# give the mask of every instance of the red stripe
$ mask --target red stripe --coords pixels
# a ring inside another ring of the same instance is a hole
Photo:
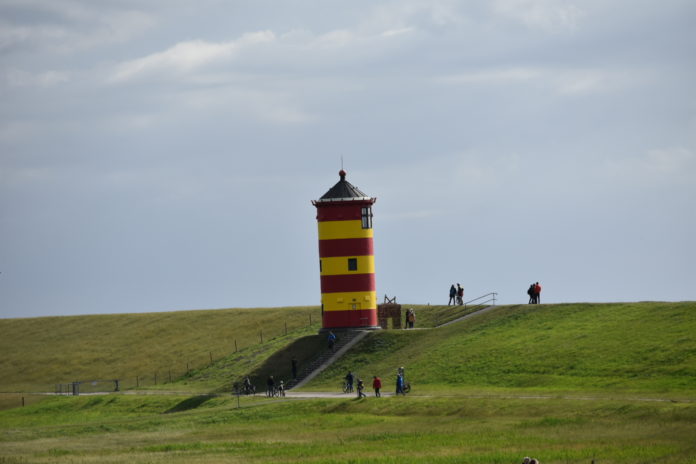
[[[375,279],[375,274],[349,274],[345,275],[333,275],[321,276],[321,293],[354,292],[363,292],[374,291],[376,290]]]
[[[323,311],[323,328],[348,328],[371,327],[377,326],[377,309],[368,309],[366,310],[329,311]]]
[[[324,221],[347,220],[361,220],[362,208],[369,206],[373,203],[365,200],[357,202],[330,204],[325,205],[317,204],[317,219],[319,222]]]
[[[319,240],[319,254],[320,258],[347,256],[363,256],[374,255],[373,238],[351,238],[349,239],[341,239]]]

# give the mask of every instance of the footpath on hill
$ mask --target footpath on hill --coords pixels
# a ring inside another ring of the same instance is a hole
[[[563,401],[567,400],[596,401],[627,401],[650,402],[688,403],[696,403],[696,398],[676,398],[631,396],[573,395],[551,395],[515,394],[458,394],[454,393],[438,394],[418,394],[413,392],[403,396],[406,398],[410,397],[423,398],[455,398],[488,399],[556,400]],[[107,392],[81,393],[80,396],[126,395],[131,396],[206,396],[219,397],[235,395],[231,393],[207,393],[179,391],[137,390],[130,390],[121,392]],[[357,399],[357,392],[350,393],[319,391],[287,391],[284,399]],[[393,392],[381,391],[381,397],[393,397],[398,396]],[[376,399],[373,392],[369,390],[366,399]],[[265,393],[260,392],[251,397],[265,397]],[[48,392],[43,394],[51,396],[60,394]]]

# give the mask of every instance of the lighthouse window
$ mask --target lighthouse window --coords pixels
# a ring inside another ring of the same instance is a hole
[[[372,214],[371,207],[366,207],[362,208],[361,216],[362,220],[362,228],[365,229],[371,229],[372,227]]]
[[[349,258],[348,261],[348,270],[351,271],[357,271],[358,269],[358,262],[357,258]]]

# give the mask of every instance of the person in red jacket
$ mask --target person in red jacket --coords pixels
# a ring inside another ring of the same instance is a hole
[[[540,299],[541,287],[539,283],[540,282],[536,282],[535,287],[535,301],[537,304],[540,303]]]
[[[373,376],[373,388],[375,391],[375,396],[377,397],[381,397],[380,389],[382,388],[382,383],[380,378],[376,376]]]

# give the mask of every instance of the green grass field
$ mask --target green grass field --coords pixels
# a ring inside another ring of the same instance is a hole
[[[161,313],[54,317],[23,319],[0,319],[0,392],[29,391],[41,392],[54,391],[54,384],[78,381],[120,379],[123,388],[135,387],[138,382],[141,387],[154,388],[156,375],[159,388],[169,382],[170,372],[173,380],[180,379],[189,371],[195,376],[197,371],[210,365],[211,354],[214,362],[228,357],[237,350],[255,358],[252,354],[260,350],[266,355],[278,348],[276,344],[269,346],[269,342],[281,338],[288,340],[316,333],[321,323],[319,307],[302,308],[268,308],[189,311]],[[199,375],[199,382],[189,388],[214,388]],[[286,323],[289,338],[285,336]],[[218,383],[228,379],[218,379]]]
[[[682,464],[695,462],[696,404],[690,403],[654,402],[622,400],[578,400],[511,398],[472,398],[453,396],[435,398],[413,397],[328,400],[268,400],[261,398],[242,398],[240,410],[232,397],[182,397],[170,396],[138,397],[113,395],[100,397],[63,397],[51,398],[32,406],[0,413],[3,431],[0,443],[0,463],[166,463],[301,463],[518,463],[524,455],[537,456],[544,463],[624,463],[655,462]]]
[[[263,341],[230,351],[165,385],[146,386],[148,395],[114,394],[103,396],[55,397],[19,393],[0,395],[0,439],[0,463],[316,462],[320,463],[517,463],[524,456],[540,457],[542,463],[696,463],[696,303],[648,303],[503,306],[446,327],[429,330],[380,331],[371,334],[307,386],[302,391],[336,391],[348,369],[369,381],[372,375],[382,376],[386,391],[392,391],[395,369],[403,365],[414,392],[404,398],[276,399],[243,396],[239,401],[228,393],[230,381],[250,372],[260,380],[270,373],[288,375],[290,356],[306,361],[325,345],[322,337],[301,322],[313,308],[246,310],[238,316],[235,310],[189,312],[158,315],[80,316],[59,333],[80,336],[82,331],[96,332],[95,321],[104,326],[101,333],[132,344],[128,364],[98,346],[81,356],[83,372],[94,373],[103,366],[164,366],[151,364],[143,324],[153,333],[170,328],[180,316],[190,330],[175,330],[168,343],[194,348],[224,340],[229,327],[220,321],[243,321],[248,331],[256,332],[255,317],[265,317],[277,324],[281,318],[297,312],[297,328]],[[70,352],[52,352],[39,341],[50,321],[39,319],[0,321],[4,335],[9,324],[23,328],[2,341],[3,349],[15,342],[31,349],[34,362],[43,363],[37,371],[54,375],[67,367],[47,365],[46,358],[57,364],[71,365]],[[10,351],[2,363],[2,390],[40,391],[47,374],[28,376],[12,366],[21,365],[22,355]],[[419,327],[431,326],[453,317],[454,308],[416,306]],[[43,329],[30,334],[31,321]],[[26,407],[18,407],[24,395]]]

